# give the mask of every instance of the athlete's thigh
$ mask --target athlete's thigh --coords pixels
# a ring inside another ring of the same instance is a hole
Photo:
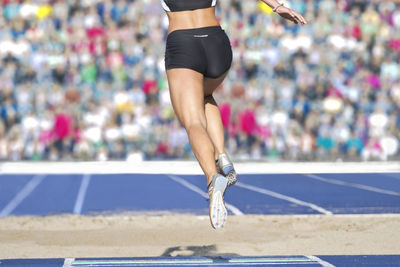
[[[212,94],[218,86],[222,83],[229,71],[229,70],[227,71],[219,77],[214,79],[205,77],[204,80],[204,94],[205,98],[207,96],[213,95]]]
[[[185,127],[191,123],[200,121],[200,122],[205,125],[204,104],[203,75],[202,74],[193,70],[184,68],[176,68],[167,70],[167,74],[170,92],[171,100],[174,110],[179,120]]]

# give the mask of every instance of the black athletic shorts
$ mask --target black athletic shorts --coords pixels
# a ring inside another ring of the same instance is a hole
[[[170,33],[167,38],[165,56],[165,66],[166,70],[177,68],[186,68],[194,70],[209,78],[217,78],[229,70],[232,62],[232,51],[229,39],[224,30],[219,26],[213,26],[201,28],[176,30]]]

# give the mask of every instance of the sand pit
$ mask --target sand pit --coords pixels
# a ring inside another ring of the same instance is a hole
[[[384,215],[336,215],[332,216],[320,215],[287,215],[283,216],[261,215],[230,216],[225,229],[217,231],[212,229],[206,216],[176,215],[154,216],[132,216],[124,215],[102,216],[78,216],[72,215],[40,217],[9,217],[0,219],[0,258],[54,258],[77,257],[127,257],[150,256],[188,256],[239,255],[244,256],[289,255],[368,254],[400,254],[400,215],[388,214]]]

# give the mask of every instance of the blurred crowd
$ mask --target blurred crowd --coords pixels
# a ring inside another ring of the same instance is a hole
[[[119,160],[180,159],[193,157],[186,133],[175,117],[171,106],[164,66],[165,39],[167,34],[168,20],[158,0],[1,0],[0,15],[0,160]],[[309,23],[302,27],[282,19],[260,1],[218,0],[216,12],[222,26],[230,38],[234,57],[231,70],[224,83],[215,94],[224,124],[227,150],[235,160],[385,160],[400,158],[400,3],[395,1],[339,0],[292,0],[283,2],[303,15]]]

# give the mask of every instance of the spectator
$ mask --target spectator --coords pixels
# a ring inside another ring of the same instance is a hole
[[[164,41],[168,30],[165,15],[158,0],[140,1],[129,0],[55,1],[32,1],[8,0],[3,2],[0,17],[0,160],[101,160],[126,159],[133,161],[152,159],[172,159],[193,157],[183,129],[173,115],[164,67]],[[399,159],[400,121],[400,3],[387,1],[334,0],[286,0],[285,4],[299,11],[312,23],[305,27],[295,26],[279,18],[263,3],[243,3],[239,1],[219,0],[216,11],[223,27],[230,37],[233,53],[232,67],[224,83],[215,94],[221,112],[227,146],[232,156],[241,159],[294,160],[298,159],[319,160],[349,159],[354,160]]]

